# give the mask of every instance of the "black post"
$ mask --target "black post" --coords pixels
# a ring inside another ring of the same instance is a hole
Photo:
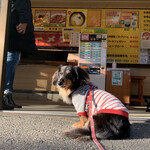
[[[8,46],[9,28],[9,24],[11,9],[11,1],[13,0],[1,0],[1,4],[0,19],[0,109],[2,109],[2,102],[4,87],[5,80],[5,76],[6,60]]]

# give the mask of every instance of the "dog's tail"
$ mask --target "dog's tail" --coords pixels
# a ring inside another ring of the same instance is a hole
[[[77,128],[64,132],[64,134],[65,136],[71,138],[76,138],[84,136],[90,136],[91,134],[89,129],[85,128]]]

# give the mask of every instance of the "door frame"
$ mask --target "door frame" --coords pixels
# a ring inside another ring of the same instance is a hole
[[[1,0],[0,18],[0,34],[1,32],[0,37],[0,109],[2,109],[2,102],[4,87],[5,81],[5,77],[6,61],[8,45],[9,27],[10,14],[11,6],[11,1],[13,0]]]

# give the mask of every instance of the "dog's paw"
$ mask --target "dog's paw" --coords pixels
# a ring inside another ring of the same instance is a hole
[[[80,122],[77,123],[73,124],[72,127],[79,128],[83,128],[84,126],[85,125]]]

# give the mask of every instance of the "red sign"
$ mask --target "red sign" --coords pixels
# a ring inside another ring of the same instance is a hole
[[[61,32],[34,32],[35,36],[36,44],[37,46],[41,46],[44,47],[42,46],[51,47],[68,47],[70,46],[69,42],[63,42],[63,37]]]

